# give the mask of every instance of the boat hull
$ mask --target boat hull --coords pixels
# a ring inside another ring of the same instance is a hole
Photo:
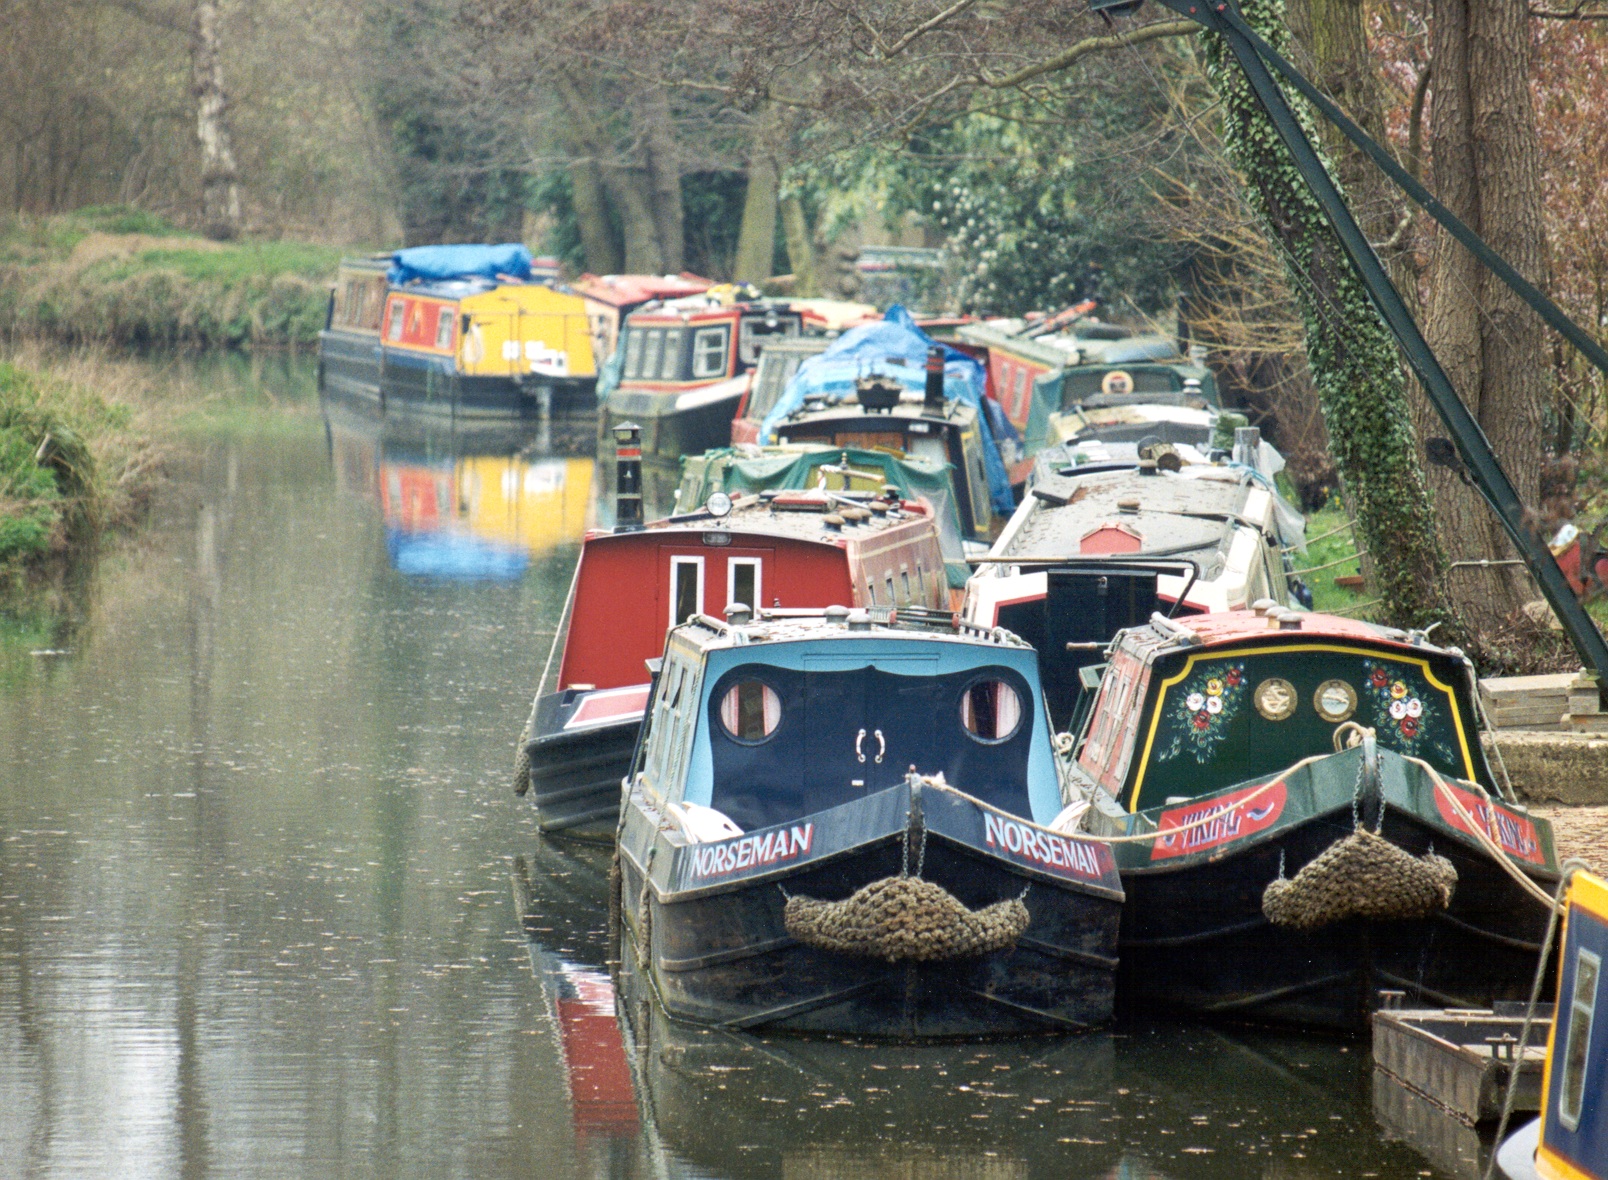
[[[321,388],[327,392],[377,402],[385,406],[459,417],[520,417],[548,413],[571,413],[595,407],[595,379],[469,375],[457,373],[450,358],[381,347],[375,336],[329,329],[321,333],[319,359]]]
[[[543,695],[537,702],[531,733],[525,747],[530,760],[530,797],[537,810],[539,827],[545,834],[600,841],[613,841],[617,832],[621,802],[622,780],[628,772],[643,716],[640,703],[634,696],[625,703],[625,711],[589,724],[580,712],[588,700],[601,694],[578,694],[570,691]]]
[[[681,456],[698,454],[730,443],[732,422],[747,383],[739,378],[704,389],[658,392],[616,388],[606,399],[599,414],[600,438],[610,439],[613,427],[632,421],[642,428],[641,442],[644,457],[657,456],[679,470]]]
[[[675,844],[639,792],[629,802],[622,836],[620,905],[628,948],[671,1017],[728,1028],[908,1040],[1082,1031],[1105,1023],[1112,1013],[1120,893],[1110,854],[1099,845],[1044,833],[959,793],[901,785],[790,824],[710,844]],[[890,962],[811,947],[789,935],[783,915],[789,894],[838,901],[871,882],[900,875],[906,867],[973,909],[1022,896],[1031,922],[1013,947],[972,957],[929,962]],[[1008,851],[1008,828],[1018,847],[1035,847],[1046,859]]]
[[[1547,921],[1546,909],[1526,894],[1478,843],[1446,821],[1429,793],[1435,789],[1401,760],[1384,753],[1383,816],[1365,800],[1360,812],[1365,825],[1416,857],[1432,851],[1450,860],[1459,875],[1447,909],[1429,918],[1389,921],[1346,918],[1309,933],[1275,925],[1263,913],[1263,892],[1281,873],[1289,878],[1354,829],[1353,793],[1361,751],[1348,751],[1289,778],[1283,790],[1258,801],[1281,809],[1266,829],[1219,841],[1219,830],[1207,826],[1199,852],[1155,857],[1144,842],[1122,846],[1124,907],[1119,991],[1124,1008],[1172,1010],[1364,1035],[1381,989],[1405,992],[1405,1007],[1488,1007],[1494,1001],[1527,999]],[[1536,841],[1538,862],[1522,869],[1548,893],[1558,879],[1549,835]],[[1205,801],[1189,804],[1194,816]],[[1243,786],[1216,797],[1246,792]]]

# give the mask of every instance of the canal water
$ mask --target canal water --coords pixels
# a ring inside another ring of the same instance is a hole
[[[1132,1022],[1083,1038],[905,1048],[734,1036],[676,1027],[630,989],[617,996],[605,967],[605,858],[544,843],[510,785],[513,740],[526,714],[594,502],[590,423],[508,429],[426,427],[318,402],[309,363],[202,372],[217,396],[174,442],[171,479],[145,532],[99,564],[78,625],[47,645],[0,648],[0,1177],[142,1176],[1164,1178],[1476,1176],[1478,1141],[1374,1092],[1365,1045],[1234,1030]],[[1399,1139],[1414,1126],[1436,1161]]]

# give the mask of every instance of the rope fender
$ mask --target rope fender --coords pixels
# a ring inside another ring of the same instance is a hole
[[[1282,874],[1267,886],[1262,899],[1263,914],[1275,925],[1309,932],[1350,917],[1378,920],[1404,920],[1428,917],[1448,907],[1459,877],[1450,860],[1431,852],[1417,858],[1380,835],[1359,827],[1349,836],[1333,844],[1289,880]]]
[[[1021,897],[998,902],[972,911],[941,886],[917,877],[893,876],[871,882],[843,901],[824,901],[797,895],[787,899],[783,920],[788,934],[806,945],[833,952],[885,960],[925,962],[980,955],[1012,948],[1027,928],[1031,918]]]

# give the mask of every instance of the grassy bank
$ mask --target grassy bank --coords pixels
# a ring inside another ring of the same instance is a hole
[[[312,345],[324,321],[328,285],[341,252],[338,248],[283,242],[218,243],[184,233],[149,213],[120,207],[100,207],[48,218],[17,218],[0,222],[0,331],[67,342],[142,347],[193,348]]]
[[[136,519],[158,478],[159,455],[147,439],[148,413],[141,407],[135,379],[114,367],[78,358],[39,367],[0,360],[0,605],[15,606],[35,584],[66,568],[73,558],[93,551],[104,533]]]

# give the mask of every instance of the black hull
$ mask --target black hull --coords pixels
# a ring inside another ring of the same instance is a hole
[[[1287,1024],[1351,1035],[1365,1034],[1381,988],[1406,992],[1406,1007],[1488,1007],[1494,1000],[1527,1000],[1548,915],[1490,857],[1397,808],[1388,808],[1381,834],[1416,856],[1432,849],[1452,861],[1459,879],[1448,909],[1432,918],[1408,921],[1345,920],[1308,934],[1275,926],[1262,914],[1262,893],[1284,865],[1289,876],[1353,829],[1349,806],[1246,841],[1205,862],[1125,870],[1119,990],[1123,1007],[1137,1010],[1176,1009],[1216,1017]],[[1550,892],[1545,873],[1536,878]]]
[[[632,421],[642,427],[642,449],[644,457],[657,456],[678,469],[681,456],[700,454],[710,449],[730,445],[732,423],[741,395],[741,391],[692,408],[677,410],[678,393],[662,394],[616,390],[606,399],[599,412],[600,438],[612,441],[612,427]]]
[[[455,417],[526,417],[549,413],[566,414],[591,411],[595,409],[595,378],[547,378],[536,374],[520,379],[503,376],[463,375],[454,371],[449,360],[386,351],[384,355],[375,338],[328,330],[320,335],[319,372],[322,391],[373,402],[381,406]]]
[[[628,772],[641,721],[639,714],[618,722],[569,731],[563,730],[562,694],[549,694],[538,700],[534,736],[525,744],[531,765],[529,796],[537,809],[539,826],[545,834],[612,842],[617,832],[621,802],[622,780]]]
[[[813,816],[812,850],[797,865],[709,888],[666,889],[663,883],[680,875],[690,848],[670,846],[651,813],[632,801],[621,846],[621,905],[627,943],[668,1014],[678,1019],[733,1029],[910,1040],[1079,1032],[1102,1025],[1112,1016],[1119,893],[1113,888],[1032,871],[975,842],[954,837],[964,823],[941,824],[931,791],[912,809],[907,786]],[[1024,894],[1032,922],[1013,949],[931,963],[896,963],[816,949],[789,936],[783,919],[787,893],[838,901],[873,881],[899,874],[907,845],[912,867],[973,909]],[[962,796],[943,801],[957,812],[983,810]],[[644,889],[644,864],[655,845],[653,879]]]

